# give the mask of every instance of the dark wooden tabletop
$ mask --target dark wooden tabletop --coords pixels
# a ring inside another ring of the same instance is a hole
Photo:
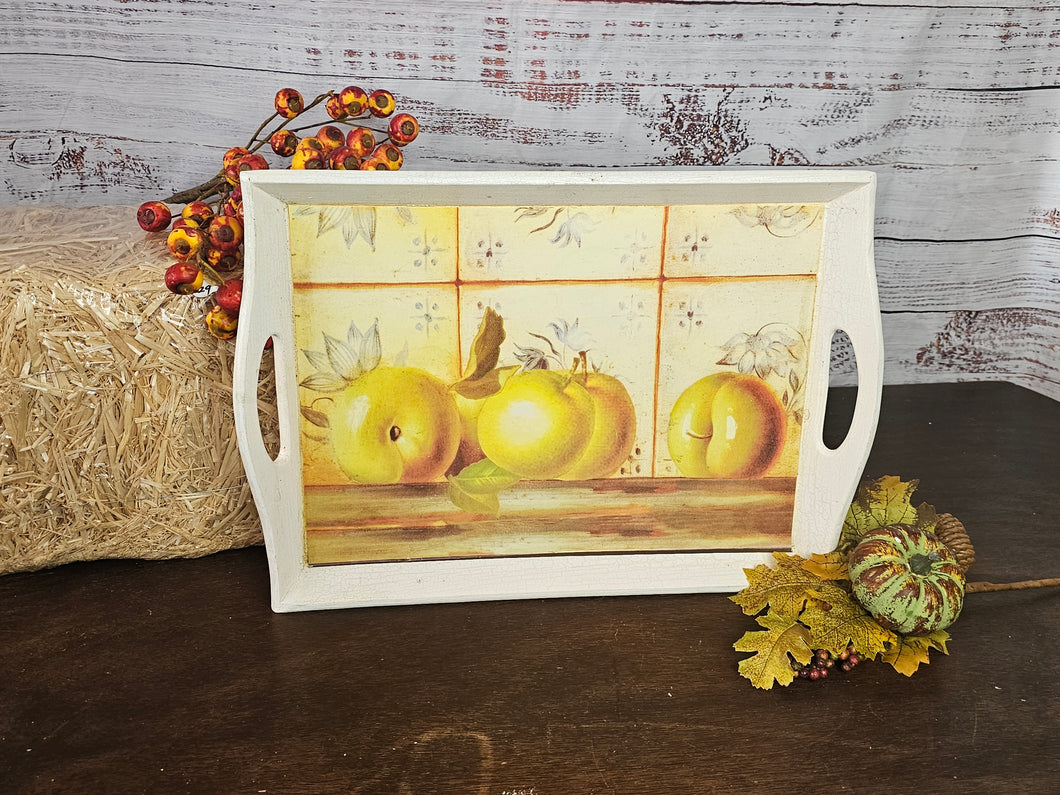
[[[733,642],[754,623],[723,595],[538,600],[385,608],[275,615],[269,609],[265,550],[256,547],[195,560],[95,562],[0,578],[0,791],[8,793],[93,792],[202,793],[485,793],[489,794],[771,792],[1056,792],[1060,768],[1060,588],[970,594],[948,650],[909,679],[883,664],[864,664],[847,675],[760,692],[739,676]],[[969,579],[1001,582],[1060,575],[1060,404],[1016,386],[996,384],[887,387],[879,431],[866,473],[921,479],[916,497],[964,520],[978,556]],[[830,395],[829,434],[834,438],[852,403],[852,390],[841,389]]]

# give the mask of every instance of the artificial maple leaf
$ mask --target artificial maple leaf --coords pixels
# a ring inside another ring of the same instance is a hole
[[[826,554],[813,553],[810,560],[806,560],[803,564],[804,568],[821,580],[847,580],[849,576],[849,569],[847,561],[847,555],[836,550]]]
[[[749,585],[729,598],[741,607],[747,615],[755,615],[769,606],[776,612],[786,616],[796,617],[821,584],[821,580],[804,568],[804,559],[799,556],[773,553],[778,562],[775,568],[761,564],[752,569],[744,569]]]
[[[842,588],[833,583],[823,583],[818,592],[820,598],[808,602],[800,617],[801,621],[808,626],[814,648],[823,648],[837,655],[845,651],[851,643],[863,658],[872,659],[885,650],[886,644],[895,642],[897,635],[883,627],[857,603],[855,599]]]
[[[933,506],[925,502],[916,507],[917,515],[916,526],[920,529],[926,532],[934,532],[938,522],[937,512]]]
[[[844,522],[838,550],[848,551],[867,533],[879,528],[901,523],[912,524],[917,523],[917,510],[911,504],[910,497],[919,485],[919,480],[904,482],[897,476],[885,476],[873,481],[862,482]]]
[[[940,650],[944,653],[948,653],[945,647],[950,636],[942,629],[923,636],[909,636],[897,635],[894,643],[888,645],[882,654],[880,659],[884,662],[891,664],[898,672],[908,677],[913,675],[918,669],[920,664],[929,664],[929,649],[934,648]]]
[[[813,655],[809,632],[806,627],[793,617],[780,615],[771,611],[755,618],[765,631],[747,631],[734,645],[735,650],[743,652],[756,652],[753,656],[740,660],[738,667],[740,674],[749,679],[755,688],[770,689],[775,682],[787,687],[797,674],[791,667],[789,655],[802,665],[808,663]]]

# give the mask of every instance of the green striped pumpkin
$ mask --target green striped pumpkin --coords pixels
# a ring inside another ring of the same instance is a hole
[[[866,534],[849,555],[849,573],[855,597],[884,628],[906,635],[923,635],[950,626],[957,618],[962,608],[965,590],[965,579],[963,571],[948,548],[934,534],[910,525],[899,524],[881,528]]]

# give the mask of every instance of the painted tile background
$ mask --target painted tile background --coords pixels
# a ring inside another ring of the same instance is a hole
[[[789,430],[785,451],[767,475],[790,478],[796,474],[802,387],[806,378],[805,343],[809,339],[824,206],[724,205],[657,207],[293,207],[290,212],[296,334],[300,349],[325,350],[325,336],[346,340],[352,323],[360,334],[377,323],[383,364],[403,363],[426,370],[450,384],[459,378],[483,312],[490,306],[504,318],[506,336],[499,364],[516,364],[516,354],[533,347],[550,359],[550,369],[568,368],[579,350],[587,350],[591,366],[624,382],[636,408],[637,431],[633,454],[616,477],[676,476],[665,441],[668,412],[682,390],[697,379],[717,371],[755,372],[769,382],[788,410]],[[304,421],[303,458],[306,484],[348,484],[330,458],[325,431]],[[297,376],[300,382],[318,370],[306,355],[298,355]],[[322,398],[303,388],[301,405],[313,408]]]

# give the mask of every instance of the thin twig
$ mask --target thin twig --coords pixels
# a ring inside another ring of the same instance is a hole
[[[170,204],[186,204],[192,201],[212,195],[217,192],[225,180],[223,174],[219,174],[196,186],[174,194],[164,199],[163,202]]]
[[[1045,578],[1047,579],[1030,580],[1007,583],[994,583],[981,581],[967,583],[966,588],[967,593],[985,592],[1026,589],[1045,587],[1060,586],[1060,578]]]

